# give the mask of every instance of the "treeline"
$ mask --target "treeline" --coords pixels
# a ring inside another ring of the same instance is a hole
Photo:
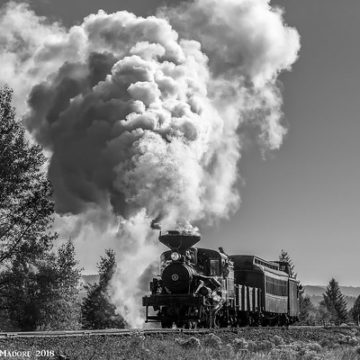
[[[300,298],[300,322],[305,325],[322,324],[332,324],[339,325],[352,322],[359,325],[360,315],[360,295],[356,300],[352,308],[348,309],[345,297],[341,292],[338,282],[333,277],[330,281],[323,295],[323,299],[317,307],[311,301],[309,296],[302,295]]]
[[[53,222],[54,208],[51,185],[44,170],[46,160],[40,147],[29,142],[26,137],[23,125],[15,119],[15,111],[11,104],[12,100],[12,90],[4,86],[0,91],[0,331],[64,330],[121,327],[125,325],[122,317],[115,312],[115,306],[110,303],[107,293],[109,282],[116,268],[115,253],[109,249],[100,260],[98,267],[100,279],[99,283],[88,287],[86,299],[80,300],[80,287],[81,271],[75,258],[74,246],[70,240],[54,251],[54,245],[57,235],[50,230]]]
[[[358,325],[360,318],[360,295],[356,300],[354,306],[348,310],[346,301],[344,296],[341,292],[338,282],[333,277],[330,281],[323,295],[323,299],[317,307],[312,303],[309,296],[300,293],[299,301],[300,305],[299,324],[305,325],[326,324],[333,324],[338,325],[345,323],[354,322]],[[294,270],[294,265],[291,258],[286,251],[282,250],[278,260],[289,262],[290,271],[290,275],[296,278],[296,274]]]

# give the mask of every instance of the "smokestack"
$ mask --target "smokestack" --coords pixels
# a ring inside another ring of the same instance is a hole
[[[151,221],[151,225],[149,226],[153,229],[162,231],[161,230],[161,226],[160,222],[163,217],[162,214],[159,214],[156,218]]]
[[[159,241],[163,244],[171,249],[171,250],[176,251],[180,253],[184,253],[185,251],[186,250],[193,246],[200,241],[201,237],[198,235],[196,235],[181,233],[178,231],[170,231],[166,234],[160,235],[159,237]]]
[[[161,224],[157,222],[156,223],[154,219],[151,223],[151,228],[156,230],[156,229],[161,231]]]

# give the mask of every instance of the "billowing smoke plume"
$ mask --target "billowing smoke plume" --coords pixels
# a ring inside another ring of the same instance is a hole
[[[276,77],[284,69],[288,70],[296,59],[299,48],[299,37],[296,31],[283,23],[281,10],[270,8],[269,0],[196,0],[184,3],[175,9],[162,8],[156,17],[141,18],[125,11],[109,14],[102,11],[86,17],[81,25],[66,29],[57,24],[48,24],[46,20],[35,15],[27,6],[10,3],[0,12],[1,78],[15,88],[16,105],[26,113],[25,121],[29,130],[38,142],[51,152],[49,176],[54,186],[57,212],[76,224],[86,224],[95,213],[104,213],[103,236],[116,238],[120,256],[119,269],[112,291],[119,308],[133,326],[138,326],[140,322],[134,300],[138,295],[137,279],[143,278],[157,252],[149,227],[151,219],[157,218],[168,227],[190,227],[193,222],[226,217],[237,209],[240,199],[235,186],[242,145],[241,134],[246,126],[258,129],[259,142],[264,148],[278,149],[286,132],[281,123],[281,96]]]

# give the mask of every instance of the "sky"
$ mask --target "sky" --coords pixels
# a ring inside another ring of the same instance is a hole
[[[299,57],[291,72],[281,73],[284,118],[289,130],[281,149],[266,154],[264,159],[256,144],[250,144],[242,156],[239,167],[242,178],[238,185],[241,189],[242,204],[239,210],[227,220],[201,228],[202,240],[198,246],[216,248],[221,245],[229,254],[255,254],[267,260],[276,259],[282,248],[292,257],[299,278],[303,284],[325,284],[334,276],[341,285],[360,286],[360,263],[358,259],[360,252],[360,214],[359,210],[360,198],[360,156],[359,82],[360,46],[359,42],[360,24],[360,2],[356,0],[275,0],[272,4],[281,6],[285,12],[284,18],[288,25],[296,28],[301,38],[301,47]],[[143,16],[152,14],[162,1],[81,0],[73,1],[38,0],[29,2],[36,13],[60,21],[67,26],[80,23],[83,17],[101,8],[108,12],[127,10]],[[173,0],[166,3],[177,3]]]

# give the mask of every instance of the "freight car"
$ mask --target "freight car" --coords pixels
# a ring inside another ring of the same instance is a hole
[[[289,265],[285,262],[271,262],[265,261],[256,256],[240,255],[227,256],[221,248],[217,251],[193,246],[200,241],[200,236],[176,231],[170,231],[164,234],[160,233],[159,241],[171,249],[162,253],[160,260],[160,276],[153,279],[150,285],[151,295],[143,297],[143,305],[146,311],[146,322],[160,322],[163,328],[174,326],[191,328],[196,327],[218,327],[256,325],[286,325],[296,322],[299,312],[299,296],[300,286],[298,281],[289,275]],[[149,315],[149,307],[153,307],[154,314]]]

